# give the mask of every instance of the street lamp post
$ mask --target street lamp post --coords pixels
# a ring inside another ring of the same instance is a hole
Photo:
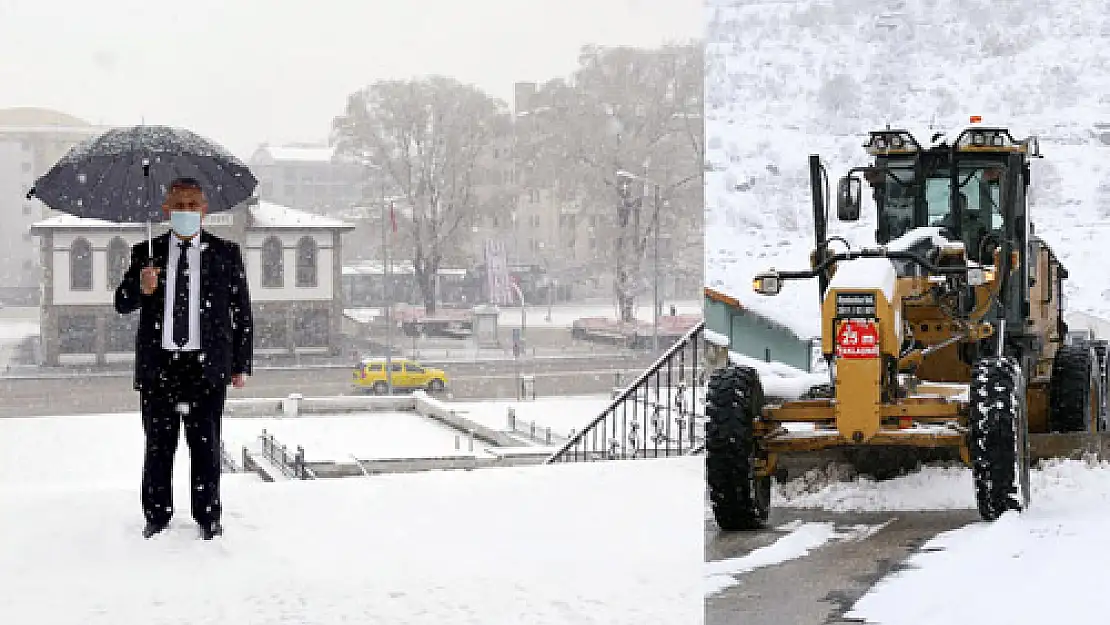
[[[526,305],[521,288],[514,281],[510,281],[509,285],[515,293],[520,301],[521,311],[521,326],[518,345],[514,345],[514,368],[516,377],[514,384],[517,389],[517,400],[523,399],[523,390],[522,386],[523,382],[520,359],[524,352],[525,347],[526,325]]]
[[[659,245],[660,217],[659,213],[660,207],[660,186],[656,183],[652,183],[654,187],[654,214],[653,221],[654,225],[653,258],[653,351],[658,353],[659,347],[658,333],[659,319],[659,310],[660,306],[659,297]]]
[[[389,240],[387,232],[392,230],[392,221],[390,215],[386,214],[387,209],[386,204],[385,184],[383,180],[382,187],[382,207],[383,225],[382,229],[383,243],[383,283],[386,329],[386,370],[387,394],[392,396],[394,392],[392,373],[392,357],[393,345],[392,336],[393,332],[391,286],[391,258]]]
[[[391,229],[392,221],[388,211],[384,169],[379,165],[367,162],[366,165],[369,170],[376,170],[381,177],[381,188],[380,195],[382,220],[381,225],[383,273],[382,274],[383,302],[385,313],[386,339],[386,374],[387,394],[392,396],[394,391],[392,375],[392,310],[391,291],[390,287],[391,277],[390,243],[388,233]]]
[[[653,259],[653,349],[658,352],[659,344],[658,340],[659,310],[660,306],[659,299],[659,267],[658,263],[659,257],[660,206],[661,184],[645,176],[638,175],[622,170],[618,170],[617,177],[641,181],[652,186],[654,190]],[[666,187],[670,191],[700,176],[700,174],[687,177]]]

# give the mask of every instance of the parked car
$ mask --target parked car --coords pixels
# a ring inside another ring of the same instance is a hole
[[[448,378],[443,370],[424,366],[415,361],[404,358],[393,358],[391,362],[392,368],[392,380],[394,389],[416,390],[423,389],[432,392],[442,392],[448,384]],[[353,373],[352,385],[358,390],[383,395],[389,391],[384,358],[363,359]]]

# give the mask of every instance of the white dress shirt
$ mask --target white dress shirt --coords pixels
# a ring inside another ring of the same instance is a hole
[[[178,262],[181,254],[180,244],[183,240],[171,231],[168,244],[164,301],[164,311],[162,335],[162,345],[164,349],[174,351],[200,351],[200,305],[199,301],[201,268],[200,241],[201,232],[194,236],[187,251],[187,273],[189,280],[189,325],[188,340],[182,349],[173,341],[174,329],[173,305],[176,291],[176,278]]]

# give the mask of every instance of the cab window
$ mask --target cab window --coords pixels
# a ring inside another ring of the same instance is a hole
[[[411,373],[424,373],[424,368],[418,365],[412,364],[406,364],[406,370]]]

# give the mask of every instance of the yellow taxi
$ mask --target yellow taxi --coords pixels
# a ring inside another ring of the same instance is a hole
[[[448,380],[444,370],[422,366],[418,362],[403,358],[392,358],[391,362],[392,368],[392,380],[394,388],[411,390],[422,389],[432,392],[440,392],[446,388]],[[389,391],[386,373],[386,359],[364,359],[353,373],[352,385],[358,390],[383,395]]]

